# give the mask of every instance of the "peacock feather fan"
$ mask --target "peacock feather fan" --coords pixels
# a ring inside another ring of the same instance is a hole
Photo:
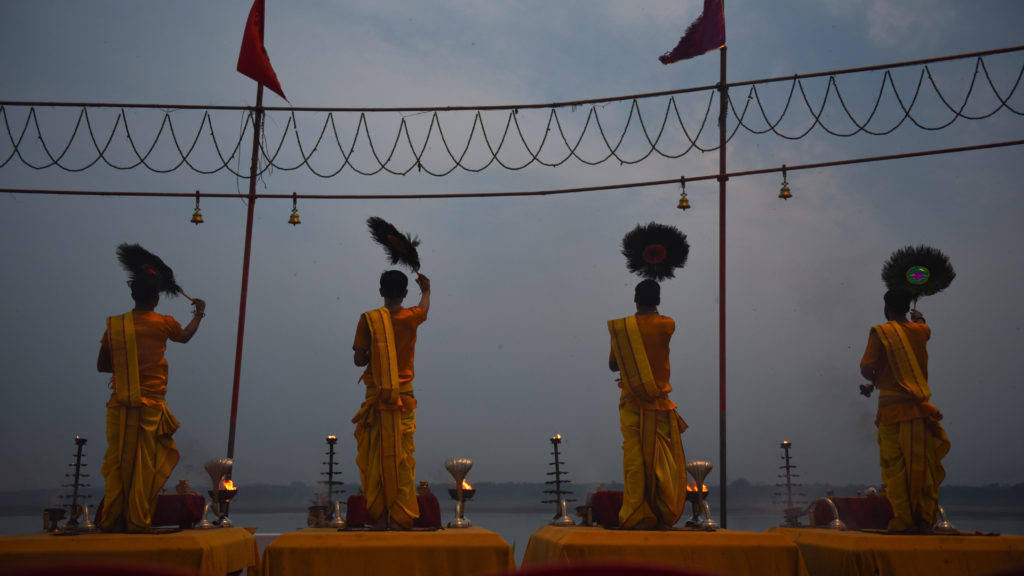
[[[624,236],[621,252],[626,258],[629,271],[642,277],[658,281],[673,277],[676,269],[685,266],[690,248],[685,235],[675,227],[651,222],[645,226],[639,225]]]
[[[947,288],[956,276],[948,257],[939,250],[925,245],[907,246],[894,252],[884,264],[881,275],[885,286],[889,289],[900,287],[908,288],[916,299],[920,297],[935,294]]]
[[[170,296],[174,296],[181,292],[180,286],[176,283],[172,269],[163,262],[159,257],[136,244],[123,243],[117,247],[117,258],[123,268],[129,273],[131,282],[135,282],[143,274],[155,274],[159,280],[160,291]]]
[[[392,264],[401,264],[409,267],[412,271],[417,272],[420,267],[420,263],[417,248],[420,243],[419,238],[415,238],[410,234],[402,234],[391,224],[379,217],[370,217],[367,221],[367,225],[374,241],[383,247]]]

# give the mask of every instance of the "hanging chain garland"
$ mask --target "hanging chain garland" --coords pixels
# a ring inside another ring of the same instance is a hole
[[[572,160],[592,166],[613,160],[623,164],[638,164],[654,155],[673,160],[696,150],[706,152],[718,149],[718,142],[702,143],[719,88],[713,86],[638,96],[628,96],[575,103],[468,108],[348,109],[265,108],[269,126],[284,124],[279,134],[260,143],[261,174],[273,169],[292,171],[302,168],[321,178],[332,178],[347,169],[362,175],[386,174],[405,175],[415,171],[441,177],[456,171],[481,172],[494,166],[515,171],[534,165],[558,167]],[[0,102],[0,169],[16,163],[38,170],[57,168],[69,172],[82,172],[100,163],[117,170],[143,168],[156,173],[170,173],[186,167],[197,174],[213,174],[225,170],[241,178],[249,177],[236,166],[255,110],[242,107],[200,107]],[[729,84],[734,87],[750,86],[745,98],[728,98],[733,124],[727,142],[741,129],[756,135],[770,133],[790,141],[804,138],[817,128],[837,137],[890,134],[908,121],[921,130],[936,131],[949,127],[957,120],[982,120],[1004,110],[1019,116],[1024,114],[1012,101],[1024,77],[1024,62],[1006,94],[998,89],[983,57],[997,53],[1024,52],[1024,46],[958,58],[976,58],[971,81],[958,105],[938,86],[928,64],[923,64],[913,91],[900,91],[889,68],[881,67]],[[836,78],[884,69],[879,89],[867,117],[858,120]],[[46,108],[79,108],[72,130],[61,144],[41,126],[40,117]],[[789,81],[789,92],[780,112],[774,117],[769,113],[760,87]],[[143,129],[132,126],[128,110],[161,111],[163,115],[156,132],[143,139]],[[690,93],[706,100],[700,120],[688,128],[676,99]],[[242,130],[218,138],[213,115],[243,112]],[[371,125],[370,117],[393,123],[396,114],[401,115],[394,133],[384,148]],[[920,109],[931,94],[941,103],[949,117],[928,123]],[[620,133],[610,132],[607,106],[613,103],[629,104]],[[180,115],[189,110],[203,112],[194,133],[183,130]],[[825,91],[818,103],[812,101],[805,82],[826,77]],[[657,123],[640,105],[668,96]],[[101,109],[118,109],[108,131],[95,126]],[[565,128],[580,106],[588,106],[581,128],[570,134]],[[539,137],[519,119],[527,110],[547,115],[528,119],[544,129]],[[358,115],[350,135],[344,139],[338,123],[352,113]],[[410,113],[431,114],[417,139]],[[782,131],[781,124],[798,124],[801,107],[807,126],[790,131]],[[486,119],[484,115],[504,114],[499,130]],[[979,78],[984,78],[989,94],[978,91]],[[324,167],[329,155],[339,159],[338,163]],[[437,159],[426,152],[433,148],[443,151]],[[884,110],[883,104],[895,102],[896,110]],[[966,113],[987,103],[983,112]],[[25,107],[27,111],[20,122],[16,118]],[[315,130],[315,138],[302,136]]]

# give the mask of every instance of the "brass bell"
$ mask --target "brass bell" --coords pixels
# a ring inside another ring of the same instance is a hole
[[[782,170],[783,180],[779,195],[778,197],[782,199],[787,200],[792,197],[788,183],[786,173],[787,173],[785,164],[782,164]]]
[[[680,176],[680,182],[682,190],[680,199],[677,208],[682,210],[686,210],[690,209],[690,204],[687,197],[685,190],[686,183],[685,176]]]
[[[200,193],[198,189],[195,194],[196,196],[196,202],[194,212],[191,218],[190,222],[196,225],[203,223],[204,221],[199,205],[199,201]]]
[[[792,197],[789,186],[788,187],[788,182],[784,181],[780,190],[780,192],[778,197],[785,200]]]
[[[288,221],[288,223],[294,226],[295,225],[302,224],[297,210],[297,193],[293,193],[293,207],[290,215]]]
[[[677,208],[683,210],[687,210],[691,208],[689,201],[685,192],[683,192],[679,201]]]

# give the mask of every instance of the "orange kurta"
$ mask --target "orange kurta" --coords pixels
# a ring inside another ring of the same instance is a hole
[[[874,384],[879,390],[879,408],[876,418],[882,478],[886,485],[886,494],[893,508],[893,517],[889,524],[890,530],[907,530],[913,528],[930,528],[936,521],[940,485],[946,474],[940,462],[950,449],[950,443],[940,423],[942,415],[930,401],[931,394],[928,381],[926,344],[932,332],[925,323],[891,321],[873,328],[860,366],[875,368],[877,376]]]
[[[113,390],[107,405],[106,430],[107,448],[101,470],[105,481],[104,511],[100,527],[105,530],[122,529],[130,531],[140,531],[150,528],[157,495],[180,458],[172,436],[180,425],[168,408],[164,399],[167,387],[168,368],[164,355],[167,340],[180,341],[183,336],[182,327],[171,317],[148,311],[109,317],[100,348],[110,354],[113,373],[111,384]]]
[[[416,401],[413,393],[414,357],[418,326],[426,319],[426,312],[418,306],[404,309],[393,315],[385,307],[361,315],[352,347],[370,350],[370,362],[361,379],[367,387],[365,400],[353,420],[356,424],[357,458],[363,492],[366,497],[368,513],[375,519],[381,519],[386,511],[390,522],[409,528],[419,513],[415,490],[415,415]]]
[[[620,427],[623,437],[623,463],[624,485],[623,504],[618,518],[623,528],[641,527],[654,528],[660,524],[673,525],[681,516],[686,500],[686,482],[685,457],[680,436],[687,426],[675,410],[676,404],[669,399],[670,385],[669,343],[675,327],[672,318],[655,314],[642,314],[608,322],[612,341],[611,356],[615,359],[620,371]]]

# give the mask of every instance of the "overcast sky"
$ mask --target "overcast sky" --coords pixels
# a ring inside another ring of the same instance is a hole
[[[680,227],[693,247],[686,268],[664,284],[661,311],[677,320],[671,355],[673,396],[690,428],[683,437],[687,457],[719,464],[718,339],[718,184],[707,180],[687,185],[692,210],[677,211],[678,185],[545,197],[454,200],[299,200],[300,226],[287,225],[291,201],[257,200],[235,454],[237,483],[319,481],[327,434],[338,435],[342,481],[358,485],[352,419],[364,393],[349,351],[359,313],[380,305],[376,279],[389,265],[364,229],[367,216],[379,215],[421,238],[422,271],[434,281],[430,320],[420,328],[416,360],[418,479],[446,482],[445,458],[472,458],[470,481],[546,481],[551,435],[562,433],[565,466],[574,482],[621,480],[616,378],[607,370],[607,319],[631,314],[634,283],[618,250],[621,237],[636,224],[656,221]],[[873,400],[858,395],[859,362],[871,325],[882,322],[880,267],[891,252],[905,245],[926,243],[948,254],[959,276],[949,289],[918,304],[932,326],[930,385],[954,448],[945,461],[948,485],[1024,482],[1024,462],[1006,447],[1022,445],[1024,311],[1017,298],[1024,279],[1021,147],[788,173],[793,199],[778,200],[781,174],[732,178],[728,184],[727,235],[728,478],[776,483],[782,440],[790,441],[802,481],[878,485]],[[204,225],[189,224],[193,199],[43,196],[0,193],[0,489],[59,486],[78,434],[88,438],[87,457],[99,487],[108,376],[94,370],[105,317],[126,312],[132,305],[114,250],[122,242],[138,242],[165,259],[188,294],[208,301],[207,316],[191,343],[169,345],[169,407],[183,424],[176,437],[183,458],[172,478],[207,484],[202,462],[226,455],[246,209],[243,199],[203,199]],[[700,12],[701,1],[313,1],[297,3],[267,0],[266,46],[291,105],[333,107],[497,105],[555,102],[712,85],[718,81],[718,52],[666,67],[657,61]],[[0,100],[244,106],[255,103],[256,83],[234,71],[250,0],[170,2],[7,2],[0,4]],[[1024,45],[1024,4],[1013,0],[966,3],[956,0],[726,1],[729,80],[736,82]],[[573,159],[556,168],[458,170],[442,178],[420,173],[316,177],[304,168],[265,174],[258,191],[282,194],[391,194],[541,190],[708,175],[717,171],[718,154],[693,152],[678,159],[589,166]],[[924,130],[907,121],[887,136],[834,137],[817,128],[798,141],[740,130],[728,146],[729,170],[739,171],[1021,139],[1024,117],[1005,109],[984,120],[958,120],[945,130]],[[101,163],[80,172],[29,169],[15,157],[0,168],[0,186],[11,188],[165,192],[244,193],[249,183],[226,172],[114,170]],[[880,72],[837,78],[851,111],[866,118],[883,81]],[[973,76],[975,60],[932,65],[932,75],[958,106]],[[993,83],[1006,94],[1018,79],[1024,53],[986,58]],[[59,148],[74,126],[74,113],[43,107],[36,114]],[[218,134],[231,146],[244,124],[240,111],[216,114]],[[708,94],[677,98],[687,126],[699,124]],[[610,134],[620,134],[629,102],[597,107]],[[940,125],[950,114],[932,94],[919,103],[922,120]],[[783,108],[789,85],[775,84],[761,94],[774,115]],[[400,115],[372,116],[386,150]],[[157,311],[188,321],[187,299],[163,299]],[[993,98],[983,77],[969,112],[992,111]],[[568,130],[579,130],[590,108],[558,110]],[[131,112],[140,133],[155,133],[161,114]],[[894,73],[903,97],[912,93],[920,67]],[[194,137],[197,114],[175,111],[176,128]],[[267,120],[268,139],[280,138],[288,117],[278,112]],[[7,106],[7,121],[19,134],[28,108]],[[521,112],[524,127],[541,127],[549,111]],[[659,123],[668,99],[641,103]],[[808,99],[820,103],[825,80],[807,82]],[[0,160],[12,154],[8,130],[0,125]],[[109,135],[113,112],[97,112],[99,133]],[[891,90],[877,121],[897,116]],[[809,125],[805,113],[791,117],[791,134]],[[473,116],[450,113],[451,126],[468,126]],[[234,168],[248,170],[248,139]],[[406,114],[422,133],[430,116]],[[845,126],[833,99],[826,117]],[[340,131],[355,125],[355,116],[338,115]],[[290,105],[268,91],[265,105]],[[730,94],[741,105],[748,91],[736,87]],[[625,150],[643,150],[633,132]],[[1024,111],[1020,86],[1010,104]],[[306,115],[310,126],[323,125],[323,116]],[[702,142],[716,143],[713,122]],[[122,131],[112,147],[128,150]]]

